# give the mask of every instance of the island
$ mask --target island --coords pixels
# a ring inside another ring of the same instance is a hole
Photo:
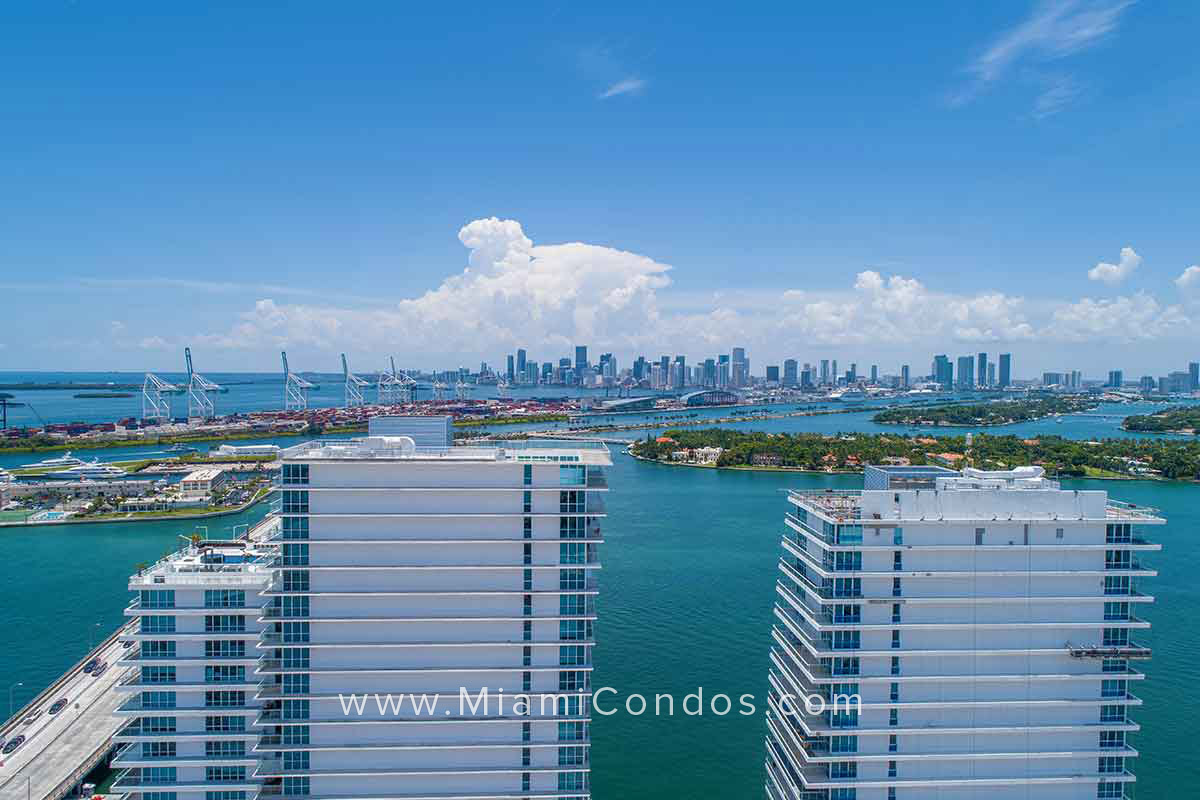
[[[1148,415],[1138,415],[1126,417],[1121,425],[1125,430],[1139,432],[1174,433],[1196,435],[1200,428],[1200,406],[1188,406],[1180,408],[1165,410]]]
[[[1022,399],[973,404],[954,404],[919,408],[905,407],[891,408],[880,412],[872,418],[876,423],[921,426],[952,426],[973,427],[996,426],[1025,422],[1056,415],[1075,413],[1095,408],[1098,404],[1095,400],[1077,396]]]
[[[934,464],[956,468],[971,466],[984,469],[1004,469],[1028,465],[1043,465],[1049,474],[1067,477],[1170,479],[1195,481],[1200,478],[1200,441],[1119,438],[1096,441],[1079,441],[1056,436],[1029,438],[983,434],[940,436],[853,433],[832,435],[812,433],[769,433],[716,428],[692,430],[680,428],[633,442],[629,453],[640,459],[675,465],[727,468],[833,472],[859,471],[867,464],[919,465]]]

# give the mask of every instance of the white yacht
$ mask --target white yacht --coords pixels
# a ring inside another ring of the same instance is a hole
[[[13,475],[9,472],[1,468],[0,469],[0,485],[8,484],[14,482]]]
[[[43,461],[24,466],[30,469],[40,469],[58,467],[70,467],[84,465],[84,461],[72,455],[70,451],[66,451],[64,455],[47,459]]]
[[[97,460],[87,463],[81,463],[64,470],[47,473],[44,477],[51,479],[62,480],[99,479],[121,477],[127,475],[126,470],[113,466],[102,464]]]

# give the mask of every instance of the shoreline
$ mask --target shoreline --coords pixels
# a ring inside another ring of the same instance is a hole
[[[268,490],[262,497],[257,497],[238,507],[190,514],[162,514],[152,513],[145,516],[92,518],[68,518],[50,520],[15,522],[0,521],[0,528],[37,527],[52,525],[73,525],[112,523],[136,523],[156,521],[206,519],[238,514],[266,501],[272,491]]]
[[[863,474],[863,469],[845,470],[847,469],[815,470],[797,467],[740,465],[725,466],[688,462],[663,461],[639,455],[633,451],[632,447],[628,447],[623,451],[634,459],[647,463],[671,467],[688,467],[702,469],[753,472],[770,472],[815,475],[848,475]],[[1198,480],[1175,479],[1159,477],[1140,477],[1115,475],[1107,476],[1069,476],[1047,475],[1054,480],[1098,480],[1121,481],[1144,481],[1156,483],[1168,483],[1193,484],[1200,483]]]

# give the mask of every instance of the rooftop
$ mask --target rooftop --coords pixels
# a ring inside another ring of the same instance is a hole
[[[1020,467],[1009,471],[986,471],[967,468],[959,472],[937,473],[932,485],[896,486],[886,489],[868,488],[864,490],[794,490],[788,493],[793,502],[836,521],[883,521],[996,520],[1004,521],[1041,520],[1119,521],[1141,524],[1160,524],[1164,522],[1155,509],[1110,499],[1104,490],[1063,490],[1058,482],[1045,478],[1041,467]],[[914,468],[900,467],[896,470],[910,470]]]
[[[273,552],[243,540],[209,540],[189,544],[137,573],[130,580],[131,586],[228,583],[245,584],[268,580],[273,575],[268,563]]]
[[[369,436],[348,440],[307,442],[281,451],[283,460],[373,460],[503,462],[558,462],[602,466],[612,464],[608,448],[603,442],[538,440],[510,440],[474,442],[468,446],[436,447],[418,447],[409,436]]]

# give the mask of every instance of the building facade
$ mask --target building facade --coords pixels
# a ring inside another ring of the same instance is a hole
[[[1130,712],[1141,703],[1134,691],[1143,676],[1133,665],[1150,654],[1135,638],[1148,627],[1137,610],[1153,600],[1138,582],[1156,574],[1141,561],[1141,552],[1159,548],[1143,539],[1142,528],[1164,522],[1148,510],[1112,501],[1104,491],[1063,491],[1035,467],[1000,473],[965,470],[960,474],[932,467],[868,468],[863,492],[791,492],[785,523],[771,658],[765,791],[771,800],[975,800],[1085,800],[1131,797],[1133,750],[1125,738],[1138,728]],[[821,698],[809,707],[793,698]]]
[[[409,436],[370,436],[357,440],[306,444],[283,450],[279,505],[263,546],[271,553],[237,584],[250,611],[237,611],[240,646],[212,648],[193,623],[169,654],[184,659],[174,674],[155,674],[172,694],[203,697],[210,688],[201,677],[225,662],[209,655],[230,653],[237,696],[229,737],[248,746],[223,748],[206,739],[207,700],[187,701],[194,724],[177,720],[164,738],[186,733],[192,745],[178,744],[179,771],[155,773],[154,794],[134,800],[224,800],[332,798],[587,798],[590,792],[590,695],[600,530],[609,454],[602,446],[417,447]],[[177,591],[173,601],[207,620],[199,595],[184,597]],[[141,774],[121,778],[128,791],[143,791],[147,785]],[[169,762],[128,761],[121,766],[158,769]],[[144,646],[129,657],[134,664],[149,657]],[[130,586],[140,592],[147,579],[137,575]]]

